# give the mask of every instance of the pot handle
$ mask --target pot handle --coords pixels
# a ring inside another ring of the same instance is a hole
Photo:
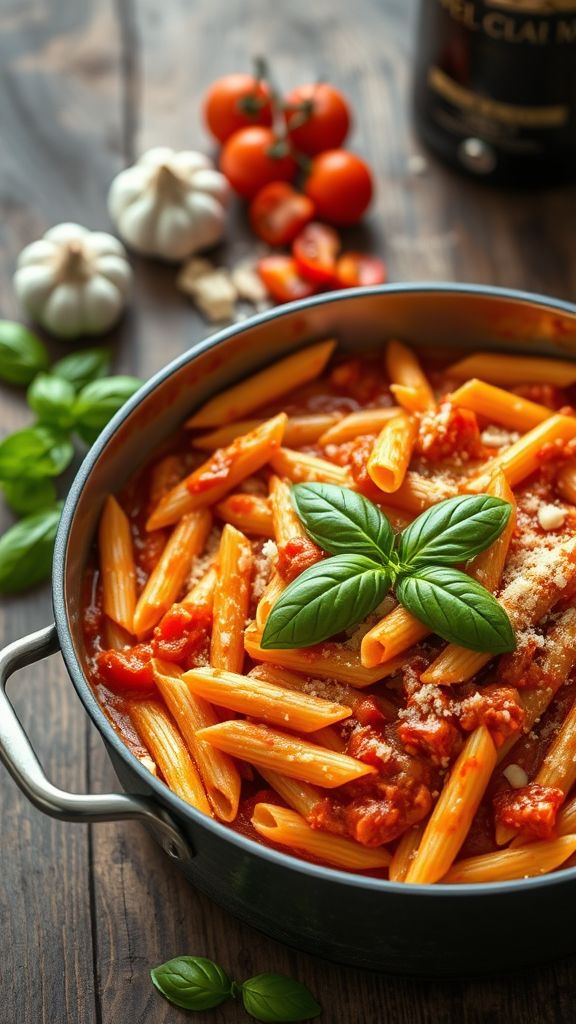
[[[0,651],[0,758],[21,790],[38,809],[55,818],[68,821],[91,822],[136,819],[143,821],[151,830],[166,853],[181,864],[190,862],[194,854],[189,844],[171,816],[153,800],[143,796],[118,793],[95,795],[69,793],[53,785],[48,779],[6,694],[6,684],[11,675],[19,669],[57,652],[60,648],[55,625],[51,625],[13,642]]]

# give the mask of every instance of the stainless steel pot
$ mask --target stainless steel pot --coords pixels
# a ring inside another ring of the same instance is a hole
[[[103,499],[139,467],[196,405],[242,376],[309,341],[335,334],[347,350],[378,347],[391,335],[434,350],[476,348],[574,356],[576,349],[576,308],[548,298],[472,285],[388,285],[329,294],[279,308],[223,331],[189,351],[153,377],[114,418],[83,461],[66,502],[56,544],[53,569],[53,597],[55,624],[11,644],[0,653],[0,756],[22,790],[39,809],[63,820],[91,822],[139,817],[191,882],[235,915],[278,940],[340,962],[388,971],[424,974],[471,973],[522,965],[576,951],[572,901],[576,899],[576,868],[535,879],[478,886],[406,886],[315,866],[256,844],[191,808],[146,771],[115,734],[95,699],[85,675],[85,656],[80,625],[81,579]],[[64,792],[50,784],[7,698],[4,684],[16,670],[60,648],[76,692],[104,739],[124,793],[81,796]]]

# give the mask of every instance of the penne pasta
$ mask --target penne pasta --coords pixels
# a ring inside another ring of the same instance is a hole
[[[287,689],[270,682],[248,676],[206,668],[198,668],[185,673],[183,678],[192,693],[219,706],[292,730],[308,733],[344,719],[350,716],[350,709],[345,706],[296,691]]]
[[[367,464],[367,470],[370,477],[379,489],[387,493],[392,493],[398,490],[403,482],[410,462],[417,435],[417,425],[416,420],[405,412],[401,412],[386,423],[379,434]]]
[[[293,389],[319,376],[337,345],[334,340],[328,340],[305,348],[276,362],[266,369],[257,373],[250,378],[226,390],[210,400],[185,423],[187,427],[200,428],[220,426],[245,416],[266,403],[271,403]]]
[[[216,816],[223,821],[233,821],[237,814],[240,796],[241,782],[238,770],[230,757],[198,739],[195,733],[199,730],[217,724],[219,719],[211,704],[191,692],[184,677],[173,664],[156,661],[154,665],[154,675],[158,688],[182,735],[187,747],[197,766],[209,800]]]
[[[287,584],[275,570],[270,579],[264,588],[257,606],[255,619],[257,628],[262,632],[270,612],[281,595],[286,588]]]
[[[261,496],[241,493],[228,496],[215,506],[215,512],[218,518],[236,527],[246,534],[274,538],[274,529],[271,510],[269,501]]]
[[[296,512],[291,499],[291,489],[287,482],[272,474],[269,481],[269,489],[271,512],[273,523],[273,533],[279,546],[285,545],[295,537],[307,539],[309,538]]]
[[[252,569],[252,548],[246,537],[232,526],[227,524],[223,529],[219,553],[219,572],[214,594],[213,611],[213,625],[210,652],[210,663],[213,668],[241,673],[244,659],[244,628],[248,612]]]
[[[109,496],[105,502],[100,521],[98,538],[101,576],[102,580],[102,603],[104,612],[110,619],[129,633],[133,632],[133,621],[136,604],[136,573],[129,519],[113,496]]]
[[[181,604],[190,608],[199,608],[203,609],[207,612],[211,612],[213,607],[214,592],[218,578],[218,569],[215,562],[200,578],[188,591],[182,599]]]
[[[466,859],[456,863],[441,880],[443,884],[464,884],[502,881],[537,876],[555,870],[576,851],[576,835],[567,835],[556,839],[532,843],[522,847],[500,851]]]
[[[393,853],[389,869],[389,881],[404,882],[411,864],[415,857],[421,841],[424,832],[425,824],[421,823],[410,828],[401,836]]]
[[[280,447],[272,455],[269,461],[272,468],[278,475],[283,476],[294,482],[321,482],[337,484],[341,486],[351,486],[352,480],[349,473],[341,467],[321,458],[284,447]]]
[[[456,406],[470,410],[484,417],[490,423],[500,424],[508,429],[525,433],[551,417],[553,413],[551,409],[475,378],[468,381],[450,395],[450,401]]]
[[[485,488],[496,469],[501,469],[511,487],[515,487],[539,468],[541,451],[545,446],[555,442],[568,442],[576,436],[576,418],[555,413],[548,419],[534,427],[508,448],[488,462],[481,473],[468,482],[468,489],[481,491]]]
[[[412,513],[416,515],[453,494],[453,490],[434,480],[423,476],[417,472],[408,470],[402,483],[395,492],[386,492],[385,499],[385,504]],[[364,485],[359,489],[374,501],[380,502],[384,494],[370,481],[371,486],[365,487]]]
[[[350,840],[324,834],[311,828],[302,816],[293,810],[277,806],[273,804],[260,803],[255,806],[251,822],[258,833],[274,843],[303,851],[314,858],[343,869],[360,871],[387,867],[390,862],[390,854],[382,848],[372,849],[364,847]]]
[[[245,479],[255,473],[265,465],[281,443],[287,419],[286,414],[280,413],[253,431],[236,439],[228,448],[218,450],[211,458],[178,484],[163,497],[147,521],[146,528],[152,530],[174,523],[184,515],[196,509],[219,501]]]
[[[370,630],[364,636],[361,643],[361,655],[362,665],[367,668],[372,668],[379,664],[383,664],[393,659],[413,646],[429,635],[430,630],[402,606],[398,605]]]
[[[157,564],[151,574],[137,603],[133,618],[133,630],[138,635],[145,634],[156,625],[177,598],[187,579],[193,558],[202,551],[212,524],[212,514],[206,509],[199,509],[184,517],[173,531]]]
[[[468,356],[449,366],[446,371],[448,377],[460,380],[467,380],[471,378],[479,378],[494,384],[514,386],[536,382],[561,386],[569,386],[576,382],[576,364],[572,361],[551,358],[520,355],[506,355],[494,352],[481,352]]]
[[[399,385],[403,388],[411,389],[419,395],[419,411],[434,409],[436,404],[434,394],[417,358],[413,351],[405,344],[397,340],[392,340],[387,344],[385,359],[388,375],[393,385]]]
[[[284,439],[286,445],[295,447],[313,444],[318,441],[324,433],[328,431],[341,420],[341,413],[320,413],[288,417],[285,430]],[[193,437],[191,443],[194,448],[206,451],[213,451],[219,448],[228,446],[239,436],[250,432],[260,427],[265,420],[261,418],[244,420],[231,423],[210,432]]]
[[[133,700],[127,702],[128,713],[141,741],[148,750],[153,761],[160,770],[165,781],[172,791],[206,815],[211,816],[211,809],[201,779],[183,740],[172,719],[157,700]]]
[[[272,789],[294,810],[304,818],[309,814],[322,797],[321,791],[307,783],[282,775],[272,770],[259,767],[259,773]]]
[[[272,730],[267,726],[239,720],[230,720],[197,732],[198,738],[207,741],[217,748],[258,767],[270,768],[282,774],[326,788],[333,788],[375,772],[374,768],[344,754],[335,752],[283,732]]]
[[[449,870],[467,834],[496,763],[496,750],[488,729],[480,725],[468,738],[446,781],[426,827],[416,854],[409,867],[405,880],[412,884],[429,884],[442,879]]]
[[[296,650],[267,650],[260,647],[261,632],[253,626],[245,630],[245,649],[249,656],[253,659],[278,665],[301,673],[326,679],[336,679],[359,689],[370,686],[382,679],[397,673],[403,664],[402,659],[394,659],[384,665],[367,668],[362,666],[358,652],[352,651],[335,643],[323,643],[311,648],[304,648]]]
[[[398,414],[399,410],[397,406],[371,408],[350,413],[339,420],[322,434],[318,439],[320,445],[325,446],[332,444],[338,445],[366,434],[378,434],[384,425],[392,418]],[[288,438],[286,438],[286,443],[291,444]]]

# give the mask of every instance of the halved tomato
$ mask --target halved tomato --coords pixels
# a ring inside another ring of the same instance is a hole
[[[306,196],[298,192],[286,182],[277,181],[264,186],[257,194],[249,207],[249,218],[253,230],[263,241],[272,246],[288,245],[314,216],[315,208],[313,202]]]
[[[377,257],[357,252],[348,252],[341,256],[337,262],[335,271],[336,285],[342,288],[380,284],[385,282],[387,278],[387,271],[384,262]]]
[[[293,255],[300,273],[307,280],[317,285],[329,286],[334,284],[337,257],[341,247],[341,242],[336,230],[318,222],[310,222],[294,240],[292,248]]]
[[[285,255],[273,255],[261,259],[258,264],[258,271],[271,296],[279,303],[305,298],[315,293],[316,289],[314,285],[300,275],[296,262],[293,258]]]

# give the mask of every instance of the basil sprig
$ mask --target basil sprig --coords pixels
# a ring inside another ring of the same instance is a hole
[[[190,1010],[198,1011],[215,1008],[231,998],[236,998],[241,995],[245,1011],[257,1020],[266,1024],[307,1021],[319,1014],[322,1010],[307,988],[302,984],[283,975],[275,974],[261,974],[251,978],[240,985],[230,979],[221,966],[206,957],[179,956],[151,970],[152,982],[161,994],[174,1005]]]
[[[505,610],[483,586],[451,565],[466,562],[491,545],[507,526],[512,510],[511,504],[487,494],[460,496],[442,501],[420,515],[397,538],[382,511],[363,496],[332,484],[296,484],[292,489],[293,503],[310,537],[334,557],[312,566],[295,579],[285,590],[268,617],[260,645],[265,649],[297,648],[311,646],[358,624],[373,611],[392,587],[399,602],[432,631],[447,640],[473,650],[498,654],[516,649],[515,635]]]

